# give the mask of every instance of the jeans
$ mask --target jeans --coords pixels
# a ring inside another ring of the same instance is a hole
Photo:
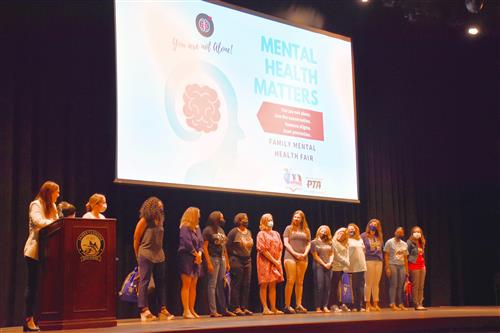
[[[411,270],[410,273],[411,278],[413,287],[412,289],[413,297],[413,301],[415,306],[422,306],[423,304],[424,294],[424,287],[426,272],[426,268],[419,270]]]
[[[166,273],[165,262],[154,263],[142,256],[138,256],[138,261],[140,279],[138,294],[138,306],[140,309],[148,306],[148,288],[152,273],[154,278],[155,286],[155,290],[156,296],[160,302],[159,306],[161,307],[166,305],[165,283],[166,283],[165,279]]]
[[[399,305],[404,303],[403,290],[406,276],[405,269],[405,265],[396,265],[390,264],[390,268],[391,274],[390,279],[389,296],[390,304],[394,304]]]
[[[24,257],[27,267],[27,283],[25,291],[25,316],[29,317],[33,316],[34,312],[34,308],[37,302],[38,290],[39,265],[39,261],[28,257]]]
[[[314,286],[315,298],[315,302],[316,308],[320,308],[327,307],[330,295],[331,284],[332,274],[333,273],[330,269],[326,269],[318,263],[314,261],[313,264]]]
[[[230,306],[231,310],[235,310],[237,308],[246,309],[248,305],[248,301],[250,288],[250,284],[252,269],[252,264],[251,257],[246,258],[242,257],[231,256],[230,259],[231,287],[230,285]]]
[[[352,285],[353,297],[353,301],[352,305],[354,309],[355,308],[359,310],[363,307],[364,293],[364,288],[365,280],[364,276],[365,272],[357,272],[353,273],[350,273],[351,277]]]
[[[214,313],[217,312],[217,301],[222,312],[228,311],[227,310],[226,300],[224,290],[224,279],[226,272],[225,261],[225,257],[216,257],[210,256],[212,263],[214,269],[212,273],[208,272],[208,297],[210,313]]]
[[[339,292],[339,287],[343,272],[341,271],[332,271],[332,276],[331,280],[330,293],[328,305],[330,306],[335,305],[340,306],[341,302]]]

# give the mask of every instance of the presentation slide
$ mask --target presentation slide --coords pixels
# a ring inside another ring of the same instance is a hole
[[[117,0],[115,4],[117,81],[117,147],[116,182],[147,184],[176,187],[358,202],[355,98],[351,42],[349,38],[313,29],[308,29],[217,3],[201,1],[172,1],[146,2]]]

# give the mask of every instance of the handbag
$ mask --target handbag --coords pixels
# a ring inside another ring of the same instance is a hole
[[[139,277],[138,267],[136,266],[126,277],[123,282],[120,290],[118,293],[119,298],[121,301],[128,302],[136,303],[138,300],[138,285],[140,280]],[[153,292],[155,288],[155,283],[152,274],[148,286],[148,294]]]
[[[133,302],[131,303],[137,302],[137,298],[138,280],[139,282],[138,275],[138,267],[136,266],[126,277],[123,282],[120,291],[118,292],[119,298],[122,301],[129,302]]]

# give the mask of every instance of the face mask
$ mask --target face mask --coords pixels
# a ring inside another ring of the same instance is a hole
[[[271,220],[267,222],[267,226],[270,228],[274,228],[273,227],[274,224],[272,220]]]
[[[376,231],[377,229],[375,225],[370,225],[370,227],[369,227],[371,231]]]
[[[415,239],[420,239],[421,237],[421,233],[417,232],[415,232],[414,231],[413,236]]]
[[[219,226],[222,227],[225,225],[225,220],[220,220],[219,222]]]
[[[244,221],[240,223],[242,224],[241,225],[245,227],[248,227],[249,223],[249,221]]]
[[[355,235],[355,231],[349,231],[349,234],[351,237]]]
[[[324,240],[328,239],[328,237],[326,233],[321,233],[320,237],[323,241]]]
[[[107,209],[107,203],[104,203],[102,206],[100,213],[101,211],[101,213],[106,211]]]

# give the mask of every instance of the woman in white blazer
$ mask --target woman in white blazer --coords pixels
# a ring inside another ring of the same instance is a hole
[[[24,255],[27,266],[27,283],[25,293],[25,310],[26,318],[23,327],[23,331],[39,331],[38,327],[35,323],[33,316],[38,292],[39,256],[38,252],[39,242],[39,231],[53,222],[58,218],[57,208],[55,202],[59,196],[60,190],[58,184],[51,181],[46,181],[41,187],[37,196],[29,205],[29,235],[24,248]]]

